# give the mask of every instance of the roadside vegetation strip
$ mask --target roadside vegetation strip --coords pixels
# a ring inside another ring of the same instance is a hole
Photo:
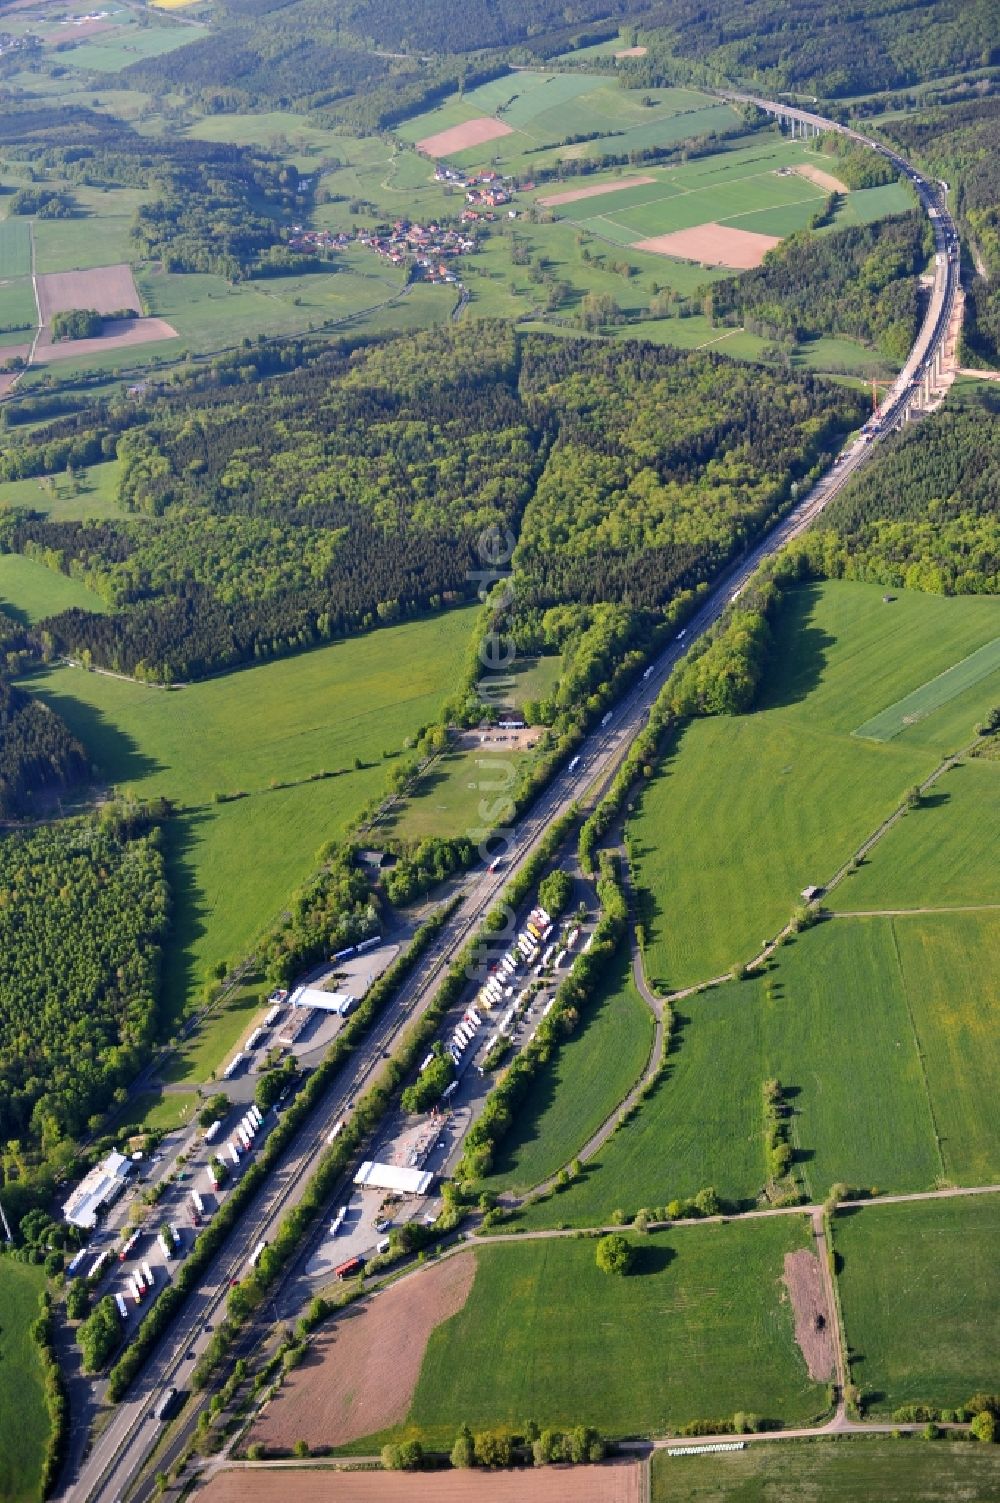
[[[984,1194],[838,1211],[831,1223],[852,1375],[864,1412],[908,1419],[960,1419],[976,1391],[995,1393],[998,1388],[997,1328],[1000,1321],[1000,1299],[994,1274],[995,1252],[1000,1234],[1000,1197]],[[912,1405],[926,1406],[928,1414],[903,1412]]]
[[[405,981],[448,917],[443,911],[423,925],[408,948],[387,971],[377,980],[342,1033],[270,1133],[260,1153],[224,1201],[208,1226],[198,1235],[193,1250],[178,1271],[175,1281],[165,1289],[109,1375],[108,1398],[113,1402],[120,1400],[170,1321],[215,1256],[290,1142],[403,981]],[[340,1139],[324,1153],[308,1192],[313,1197],[338,1179],[365,1132],[377,1121],[378,1096],[374,1090],[361,1100]],[[285,1243],[277,1238],[274,1247],[266,1249],[256,1276],[261,1289],[275,1276],[289,1253]],[[302,1231],[317,1209],[318,1202],[306,1199],[289,1215],[290,1241]]]
[[[882,741],[891,741],[909,726],[927,718],[937,710],[1000,669],[1000,635],[895,703],[885,708],[854,731],[856,737]]]

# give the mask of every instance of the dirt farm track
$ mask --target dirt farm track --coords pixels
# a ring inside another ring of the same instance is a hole
[[[420,1474],[386,1473],[378,1471],[336,1472],[331,1470],[254,1467],[227,1469],[216,1474],[206,1488],[196,1494],[197,1503],[322,1503],[641,1503],[642,1467],[637,1461],[624,1460],[584,1467],[563,1466],[502,1472],[448,1471]]]

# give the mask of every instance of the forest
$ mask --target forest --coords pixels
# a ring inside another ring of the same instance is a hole
[[[87,778],[90,768],[83,748],[56,714],[36,698],[0,677],[0,818],[8,819],[33,812],[32,794],[63,789]]]
[[[730,277],[703,289],[703,303],[716,322],[743,325],[752,332],[772,339],[794,342],[824,334],[846,334],[875,347],[890,361],[902,365],[915,337],[920,310],[917,278],[934,248],[926,218],[915,211],[908,215],[821,235],[805,231],[791,237],[769,253],[761,267],[737,277]]]
[[[932,110],[914,118],[894,119],[880,125],[880,130],[903,150],[941,176],[957,190],[951,202],[968,237],[972,239],[976,253],[971,277],[962,277],[966,285],[966,312],[963,340],[972,357],[993,365],[1000,364],[1000,97],[981,97]]]
[[[65,466],[64,441],[103,456],[114,443],[121,461],[119,500],[132,515],[126,520],[62,523],[15,511],[0,522],[0,545],[81,577],[115,609],[105,617],[74,609],[41,623],[41,642],[89,663],[163,681],[194,677],[477,596],[477,538],[489,527],[520,533],[515,560],[521,623],[563,604],[659,611],[677,594],[705,580],[789,501],[792,485],[833,449],[862,412],[857,394],[813,378],[787,377],[713,356],[633,344],[621,346],[516,335],[502,322],[443,329],[354,351],[327,353],[314,364],[246,390],[198,385],[130,407],[124,430],[87,431],[73,418],[73,440],[55,440],[54,463]],[[547,623],[547,638],[571,635],[570,623]],[[612,631],[632,646],[628,624]]]
[[[818,575],[864,579],[947,594],[1000,593],[1000,398],[992,393],[957,401],[953,395],[944,409],[892,439],[875,461],[847,486],[823,513],[822,527],[805,536]]]
[[[55,1166],[73,1155],[72,1141],[133,1077],[155,1032],[155,1000],[160,948],[168,924],[168,897],[158,831],[138,815],[109,804],[102,813],[0,838],[0,1115],[3,1180],[29,1178],[40,1158]]]
[[[46,107],[0,109],[0,143],[7,154],[83,187],[151,189],[155,196],[137,210],[130,231],[136,258],[159,259],[169,271],[213,272],[236,281],[281,241],[280,216],[305,209],[295,167],[282,165],[262,150],[169,137],[142,136],[125,123],[80,106],[58,111]],[[68,216],[73,214],[72,195],[57,194]],[[37,200],[41,189],[23,190]]]

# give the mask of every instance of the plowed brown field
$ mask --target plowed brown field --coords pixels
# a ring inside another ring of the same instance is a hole
[[[761,264],[765,253],[780,243],[780,238],[734,228],[713,222],[709,222],[698,226],[633,242],[632,248],[673,257],[737,269],[751,269]]]
[[[425,138],[416,143],[419,151],[434,157],[445,157],[513,133],[512,128],[492,117],[478,117]]]
[[[46,274],[37,276],[37,291],[41,324],[49,324],[54,313],[78,309],[91,309],[106,315],[126,309],[141,311],[141,304],[130,267],[126,263],[86,270]]]
[[[318,1338],[305,1361],[287,1377],[277,1397],[269,1403],[254,1427],[251,1439],[273,1450],[290,1451],[298,1439],[312,1446],[339,1446],[405,1421],[432,1330],[463,1307],[475,1277],[475,1260],[469,1252],[448,1259],[343,1312]]]
[[[538,199],[539,204],[546,207],[552,207],[570,203],[634,187],[654,183],[656,179],[648,175],[639,175],[626,178],[610,183],[575,189],[552,195],[543,196]]]
[[[330,1470],[253,1467],[221,1470],[197,1496],[197,1503],[298,1503],[641,1503],[642,1463],[624,1459],[595,1466],[559,1467],[503,1472],[447,1471],[424,1474],[369,1472],[340,1473]]]

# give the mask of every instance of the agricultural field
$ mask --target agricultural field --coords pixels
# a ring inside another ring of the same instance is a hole
[[[887,1503],[987,1503],[1000,1494],[1000,1452],[994,1447],[964,1442],[928,1444],[921,1438],[856,1437],[842,1440],[751,1445],[744,1452],[670,1458],[663,1450],[653,1453],[651,1503],[804,1503],[861,1503],[861,1499]]]
[[[630,975],[630,956],[624,951],[601,990],[583,1016],[575,1033],[561,1046],[552,1064],[535,1078],[526,1097],[519,1104],[516,1124],[502,1143],[486,1188],[505,1188],[521,1194],[570,1162],[585,1142],[614,1111],[643,1072],[652,1043],[653,1028],[650,1010],[639,996]],[[559,1197],[555,1197],[553,1214],[558,1215]]]
[[[477,1248],[475,1281],[462,1309],[432,1333],[405,1426],[398,1433],[449,1446],[459,1425],[518,1427],[531,1417],[543,1427],[591,1423],[608,1435],[660,1433],[696,1418],[718,1418],[742,1409],[788,1423],[803,1423],[824,1412],[825,1389],[810,1381],[794,1339],[791,1309],[781,1281],[785,1254],[807,1244],[806,1220],[781,1218],[768,1222],[704,1226],[651,1234],[637,1242],[635,1271],[626,1278],[609,1277],[596,1267],[593,1241],[557,1238]]]
[[[37,1349],[29,1331],[39,1312],[39,1299],[46,1282],[41,1268],[0,1257],[0,1497],[7,1503],[37,1503],[41,1496],[41,1468],[49,1430]]]
[[[909,812],[866,858],[863,864],[829,895],[829,906],[836,911],[861,912],[887,908],[902,909],[1000,904],[1000,874],[995,854],[1000,846],[1000,763],[969,757],[952,766],[925,797],[920,807]]]
[[[982,597],[947,598],[904,591],[888,606],[878,586],[832,582],[795,591],[774,628],[775,644],[757,711],[749,715],[701,720],[690,725],[643,796],[641,810],[628,827],[645,926],[645,961],[651,981],[662,989],[679,987],[725,973],[737,962],[746,962],[788,921],[806,885],[822,885],[942,757],[964,743],[986,707],[1000,698],[1000,673],[994,673],[886,743],[871,741],[852,734],[873,715],[996,636],[994,602]]]
[[[181,811],[166,827],[166,850],[174,907],[174,927],[166,958],[165,981],[167,1010],[177,1018],[199,998],[209,975],[220,961],[235,962],[314,867],[321,844],[344,833],[368,799],[385,785],[383,753],[398,751],[407,735],[430,720],[454,682],[464,657],[470,614],[460,610],[168,692],[111,677],[55,667],[26,683],[63,716],[106,778],[117,787],[147,797],[161,794],[178,802]],[[254,999],[239,996],[214,1024],[224,1048],[241,1029]],[[208,1061],[202,1039],[191,1046],[180,1078],[201,1079],[219,1060]],[[248,796],[216,805],[213,794],[238,791]],[[322,771],[341,775],[313,781]]]
[[[1000,915],[962,914],[829,922],[785,945],[764,980],[735,983],[680,1002],[665,1078],[586,1166],[580,1180],[520,1213],[519,1226],[598,1225],[619,1208],[626,1214],[713,1186],[728,1203],[751,1206],[766,1185],[762,1084],[776,1077],[790,1101],[794,1175],[808,1198],[819,1201],[835,1182],[899,1192],[929,1190],[938,1182],[968,1184],[995,1181],[1000,1174],[1000,1121],[991,1084],[1000,1065],[996,1046]],[[577,1082],[568,1072],[553,1089],[550,1111],[580,1111]]]
[[[838,1256],[840,1295],[854,1381],[860,1386],[868,1409],[882,1414],[904,1404],[923,1402],[946,1407],[962,1405],[975,1391],[997,1391],[1000,1372],[996,1335],[1000,1318],[995,1271],[996,1248],[1000,1231],[1000,1197],[988,1196],[872,1207],[835,1216],[834,1245]]]
[[[25,624],[33,624],[48,616],[75,606],[89,611],[104,612],[107,608],[100,598],[79,581],[49,569],[43,564],[20,554],[0,554],[0,608]]]
[[[429,157],[445,157],[454,165],[477,168],[497,162],[505,171],[526,172],[558,155],[593,156],[609,150],[627,152],[653,145],[668,145],[716,130],[730,130],[739,123],[736,110],[696,90],[680,88],[651,89],[642,93],[623,89],[605,75],[519,71],[491,81],[397,127],[399,136],[418,145]],[[598,139],[563,147],[568,138],[597,133]]]
[[[621,188],[621,172],[586,178],[587,198],[568,197],[574,187],[555,192],[548,185],[535,196],[557,216],[598,238],[634,248],[656,250],[698,262],[714,260],[739,267],[745,262],[711,255],[707,228],[748,232],[765,240],[783,237],[804,228],[830,192],[806,175],[827,159],[804,143],[773,135],[696,161],[644,171],[645,183],[628,174],[635,186]],[[907,190],[898,184],[885,189],[845,193],[833,223],[837,228],[903,212],[912,206]],[[697,244],[657,245],[657,239],[682,233],[695,237],[704,226],[707,233],[704,254]],[[869,192],[882,194],[876,201],[866,199]],[[855,198],[863,199],[863,207],[855,210]]]

